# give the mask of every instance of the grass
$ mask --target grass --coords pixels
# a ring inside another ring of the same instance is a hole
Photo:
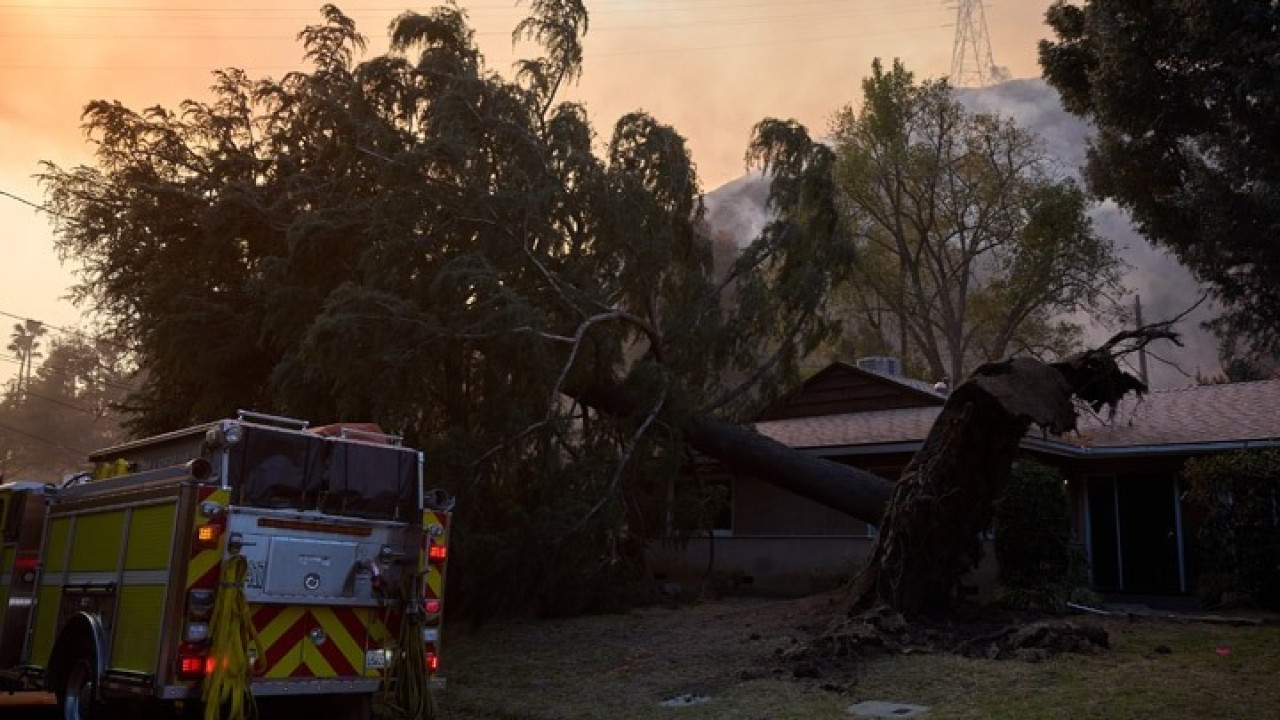
[[[1112,650],[1095,655],[1066,655],[1038,662],[981,660],[942,654],[894,655],[848,662],[818,664],[799,672],[779,656],[838,612],[838,600],[832,596],[799,600],[732,599],[679,608],[649,608],[622,615],[553,620],[503,620],[475,629],[447,628],[444,665],[450,682],[440,701],[442,718],[458,720],[618,720],[746,718],[848,718],[847,707],[867,699],[929,705],[929,719],[960,718],[1257,718],[1274,716],[1280,706],[1280,626],[1236,627],[1205,623],[1105,618],[1099,623],[1109,631]],[[660,701],[678,696],[710,698],[704,703],[665,708]]]

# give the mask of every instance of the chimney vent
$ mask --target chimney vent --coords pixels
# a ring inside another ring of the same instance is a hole
[[[861,369],[892,377],[900,377],[902,373],[901,363],[898,358],[887,356],[872,356],[856,359],[856,366]]]

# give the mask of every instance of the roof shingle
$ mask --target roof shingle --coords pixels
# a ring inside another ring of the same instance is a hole
[[[1078,431],[1056,439],[1070,445],[1083,448],[1112,448],[1233,442],[1249,440],[1280,440],[1280,379],[1254,382],[1199,386],[1151,392],[1139,401],[1130,395],[1111,417],[1081,413]],[[794,448],[821,448],[923,441],[940,411],[938,407],[920,407],[757,422],[754,427],[764,435]]]

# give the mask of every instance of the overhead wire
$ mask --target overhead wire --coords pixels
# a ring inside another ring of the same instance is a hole
[[[36,322],[42,327],[64,335],[89,335],[78,329],[61,327],[47,322],[2,310],[0,310],[0,316],[25,322]],[[133,392],[136,388],[124,384],[108,381],[99,381],[103,387],[124,392]],[[66,376],[72,373],[61,368],[50,367],[42,363],[41,370]],[[16,356],[0,354],[0,361],[16,364],[21,362]],[[123,347],[123,343],[110,338],[98,337],[96,339],[116,347]]]
[[[100,380],[95,381],[104,388],[124,392],[131,392],[135,390],[135,387],[121,383],[107,380]],[[40,372],[49,373],[63,377],[78,377],[73,373],[65,368],[55,367],[50,367],[46,364],[42,364]],[[16,356],[0,355],[0,362],[4,362],[12,364],[20,364],[21,362]]]
[[[3,422],[0,422],[0,430],[12,433],[29,439],[48,444],[66,452],[70,453],[79,457],[88,457],[91,452],[69,446],[59,441],[39,435],[14,427]]]
[[[20,321],[36,323],[42,327],[60,333],[73,334],[77,331],[61,327],[36,319],[0,310],[0,316],[18,320]]]
[[[802,22],[824,29],[844,19],[884,16],[900,16],[907,13],[937,12],[936,3],[893,4],[850,10],[847,3],[823,1],[786,3],[785,12],[768,14],[742,14],[743,10],[778,9],[779,3],[755,2],[707,4],[678,1],[668,4],[646,3],[646,7],[615,7],[599,9],[590,16],[597,18],[602,14],[644,12],[647,20],[668,13],[688,14],[697,11],[698,17],[683,19],[670,19],[638,24],[594,23],[590,30],[594,37],[604,33],[666,32],[684,29],[721,28],[735,26]],[[249,35],[194,33],[84,33],[50,32],[30,33],[6,31],[0,33],[0,38],[63,38],[81,40],[104,38],[118,38],[163,40],[279,41],[283,35]],[[693,51],[750,49],[780,44],[775,41],[756,40],[748,42],[678,50]],[[227,19],[237,19],[235,14],[258,10],[243,8],[165,8],[169,13],[200,12],[220,13]],[[883,33],[875,32],[851,36],[845,35],[787,40],[782,43],[837,41],[868,37]],[[102,5],[57,6],[49,9],[108,10],[126,13],[136,9]],[[0,66],[5,69],[74,69],[75,65],[24,64]],[[598,55],[604,57],[620,55],[668,54],[673,48],[664,47]],[[728,10],[736,13],[731,17],[708,18],[716,10]],[[935,26],[896,29],[911,32],[942,28],[941,24]],[[477,31],[477,36],[509,35],[499,31]],[[33,6],[0,4],[0,9],[12,7],[35,10]],[[376,12],[380,9],[358,8],[356,13]],[[809,11],[810,8],[832,8],[831,12]],[[809,13],[797,12],[797,8],[803,8]],[[177,19],[195,19],[186,15]],[[124,66],[108,66],[122,70]]]
[[[610,31],[629,31],[639,29],[666,30],[677,28],[733,25],[766,22],[770,23],[900,15],[917,12],[936,12],[938,6],[932,2],[907,4],[895,3],[879,7],[850,9],[847,2],[796,3],[779,4],[759,3],[752,5],[734,6],[699,4],[686,9],[676,8],[678,15],[695,14],[699,17],[634,25],[603,23],[597,19],[602,15],[609,18],[609,13],[591,12],[589,17],[597,20],[591,26],[589,32]],[[6,30],[0,33],[0,37],[118,37],[115,33],[24,32]],[[665,9],[651,7],[619,9],[618,13],[643,13],[647,20],[668,13]],[[277,39],[277,35],[233,35],[221,34],[216,37],[224,40],[247,39]],[[248,18],[210,16],[173,17],[174,20],[225,19],[232,20]],[[704,15],[715,15],[717,9],[733,10],[732,17],[705,19]],[[739,13],[743,8],[779,11],[768,15]],[[833,7],[830,11],[806,10],[799,12],[795,10],[814,4]],[[169,38],[196,37],[185,34],[157,34],[147,33],[146,37]],[[111,15],[88,16],[78,13],[74,19],[88,19],[92,17],[112,19]],[[476,35],[510,35],[504,31],[482,31]],[[300,23],[314,22],[314,17],[304,18],[298,17]],[[129,22],[134,18],[118,16],[113,19]],[[151,19],[159,10],[148,12],[147,19]],[[371,11],[363,8],[358,11],[364,15]],[[279,16],[280,23],[292,19]],[[173,13],[181,9],[168,9]]]

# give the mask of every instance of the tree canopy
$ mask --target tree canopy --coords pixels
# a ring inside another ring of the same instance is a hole
[[[43,174],[62,252],[82,264],[75,294],[102,317],[108,338],[130,351],[142,387],[125,400],[136,433],[162,432],[251,408],[315,420],[373,420],[426,451],[428,480],[458,493],[461,526],[450,582],[459,605],[476,614],[517,606],[562,613],[605,604],[643,575],[643,541],[664,532],[672,479],[688,463],[690,446],[866,520],[878,520],[889,496],[889,483],[865,472],[792,451],[735,424],[796,380],[798,361],[832,338],[831,290],[849,278],[864,229],[840,192],[839,155],[794,122],[767,120],[758,125],[746,157],[773,179],[770,200],[777,217],[722,275],[713,268],[695,165],[679,132],[646,113],[627,113],[600,139],[582,106],[560,100],[557,92],[580,75],[587,14],[580,0],[535,0],[512,36],[541,54],[518,64],[512,80],[486,68],[463,10],[454,5],[400,15],[390,27],[390,52],[358,61],[367,41],[338,7],[324,6],[322,22],[299,33],[310,69],[257,80],[236,69],[217,71],[210,99],[136,111],[105,99],[88,104],[83,124],[97,154],[93,166],[46,167]],[[1044,215],[1024,196],[1006,221],[1028,245],[1081,238],[1069,191]]]
[[[119,415],[114,407],[132,387],[129,377],[132,369],[124,354],[110,344],[77,334],[47,335],[47,327],[32,320],[15,327],[15,344],[26,345],[28,357],[44,357],[41,363],[18,377],[0,399],[0,475],[11,480],[20,479],[56,482],[71,474],[84,470],[87,456],[92,451],[123,440]],[[40,333],[33,335],[30,331],[33,324],[39,325]]]
[[[399,16],[391,26],[389,53],[356,62],[367,41],[336,6],[299,35],[311,68],[273,81],[230,69],[216,72],[210,100],[136,111],[106,100],[88,104],[83,125],[97,152],[95,165],[65,169],[48,164],[43,175],[64,254],[83,263],[77,297],[101,314],[110,336],[134,351],[143,385],[128,401],[135,432],[158,432],[252,408],[312,419],[374,419],[428,452],[430,480],[465,494],[466,541],[458,552],[465,574],[459,588],[521,587],[521,593],[474,591],[472,603],[519,603],[566,611],[565,600],[600,597],[638,567],[647,507],[686,458],[677,428],[690,415],[734,420],[774,390],[794,381],[797,359],[826,337],[825,291],[846,263],[839,244],[820,242],[823,227],[797,219],[778,223],[722,277],[713,276],[696,171],[680,134],[644,112],[627,113],[600,144],[583,106],[559,100],[556,92],[579,75],[588,14],[578,0],[535,0],[513,39],[532,40],[541,55],[519,63],[512,81],[486,68],[463,10],[451,5]],[[760,160],[781,173],[802,176],[822,158],[789,156],[782,141],[760,145]]]
[[[1078,347],[1080,330],[1070,315],[1096,308],[1118,285],[1121,264],[1110,241],[1095,234],[1086,213],[1088,202],[1083,191],[1054,165],[1037,138],[1006,118],[967,112],[945,81],[917,82],[899,61],[886,70],[877,59],[864,83],[861,108],[843,107],[832,120],[831,180],[826,187],[810,186],[809,191],[831,192],[832,219],[857,259],[847,282],[840,286],[848,340],[862,354],[895,355],[916,371],[958,380],[980,363],[1019,351],[1058,357]]]
[[[1085,170],[1088,186],[1098,195],[1113,199],[1129,211],[1144,236],[1169,249],[1202,279],[1211,282],[1227,311],[1225,330],[1251,337],[1259,350],[1275,352],[1280,346],[1280,226],[1280,87],[1275,61],[1280,55],[1280,6],[1269,0],[1218,2],[1214,0],[1089,0],[1081,4],[1055,3],[1045,17],[1056,38],[1040,43],[1040,60],[1046,80],[1060,92],[1066,110],[1088,119],[1095,127]]]

